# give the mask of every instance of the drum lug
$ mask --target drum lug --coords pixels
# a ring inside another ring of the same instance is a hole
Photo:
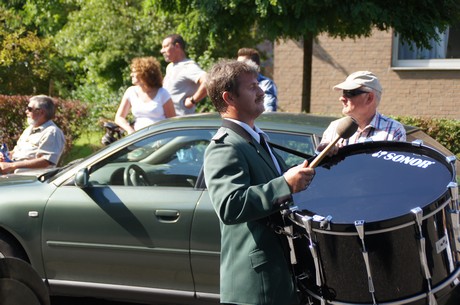
[[[428,305],[435,305],[438,304],[432,291],[431,282],[431,275],[428,264],[427,260],[426,249],[426,240],[423,234],[422,228],[423,216],[423,211],[420,207],[416,207],[411,210],[415,217],[415,220],[418,228],[419,238],[419,254],[422,267],[425,274],[425,277],[427,281],[428,289],[427,295],[428,299]]]
[[[455,245],[455,250],[460,253],[460,214],[458,196],[458,184],[455,182],[450,182],[448,186],[449,190],[450,190],[451,200],[449,207],[450,207],[449,215],[450,215],[452,229],[454,237]]]
[[[364,220],[358,220],[356,221],[355,222],[355,227],[360,238],[362,243],[362,253],[367,273],[368,279],[368,288],[373,300],[373,304],[377,304],[375,296],[375,291],[371,270],[368,253],[367,250],[364,239],[365,235],[364,228]]]
[[[312,217],[306,216],[305,216],[301,218],[301,220],[304,228],[305,228],[307,235],[308,240],[309,238],[309,246],[310,252],[312,256],[315,268],[315,272],[316,284],[318,287],[322,287],[323,285],[320,260],[319,259],[318,252],[316,244],[313,239],[312,232],[312,227],[311,223],[312,221]]]
[[[451,199],[451,204],[450,206],[452,210],[459,210],[458,193],[458,184],[455,182],[450,182],[448,185],[449,191],[450,189]]]
[[[332,217],[333,216],[329,215],[324,218],[326,219],[323,219],[320,223],[320,228],[326,230],[330,230],[330,223],[332,219]]]
[[[453,177],[456,177],[457,174],[460,174],[458,173],[456,173],[456,167],[455,165],[457,161],[457,159],[455,155],[450,155],[452,156],[446,156],[446,161],[451,164],[453,171]],[[454,182],[453,182],[453,183],[457,184]]]
[[[411,142],[412,146],[419,147],[421,147],[423,144],[423,140],[419,139],[417,139]]]
[[[457,159],[455,155],[450,155],[452,156],[447,156],[446,159],[447,162],[451,163],[455,163]]]

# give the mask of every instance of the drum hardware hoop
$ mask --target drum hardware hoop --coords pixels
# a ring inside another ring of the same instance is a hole
[[[416,221],[414,220],[399,225],[383,229],[377,230],[367,231],[366,234],[369,235],[378,234],[392,231],[396,230],[413,225]],[[312,228],[312,231],[317,233],[334,235],[343,236],[355,236],[359,234],[356,232],[341,232],[324,230],[316,228]],[[424,220],[439,212],[441,210],[450,202],[450,198],[449,198],[436,209],[422,218]],[[303,217],[305,216],[301,216],[299,217]],[[296,224],[300,224],[298,223],[296,222]]]
[[[460,276],[460,266],[458,266],[456,272],[451,274],[450,277],[445,280],[439,284],[431,290],[432,294],[434,295],[438,292],[446,287],[452,283],[458,284],[457,278]],[[417,295],[409,298],[396,301],[388,302],[381,302],[377,305],[403,305],[408,304],[430,296],[426,293],[421,293]],[[336,301],[330,301],[328,299],[326,304],[337,305],[375,305],[371,303],[352,303]],[[323,300],[325,299],[313,292],[307,289],[307,292],[313,297],[318,300]]]

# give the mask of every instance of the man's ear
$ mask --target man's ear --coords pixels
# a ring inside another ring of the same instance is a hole
[[[375,93],[371,91],[370,93],[369,91],[368,97],[366,101],[366,104],[368,104],[372,103],[375,99],[376,98]]]
[[[222,93],[222,97],[225,102],[230,106],[233,106],[234,104],[233,96],[230,92],[226,91],[225,91]]]

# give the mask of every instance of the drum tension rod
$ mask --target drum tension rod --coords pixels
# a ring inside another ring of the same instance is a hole
[[[371,295],[373,300],[373,304],[375,305],[377,304],[375,296],[375,290],[373,282],[368,254],[365,243],[364,238],[365,234],[364,229],[364,220],[358,220],[356,221],[355,222],[355,227],[361,240],[362,244],[362,252],[364,261],[366,268],[368,279],[368,283],[369,291]]]
[[[423,219],[423,211],[420,207],[416,207],[411,210],[415,217],[415,220],[418,227],[419,239],[419,254],[422,267],[425,274],[425,277],[427,281],[428,289],[427,295],[428,299],[428,305],[436,305],[437,303],[436,299],[432,291],[431,284],[431,276],[428,265],[427,261],[426,250],[426,241],[423,235],[422,227]]]
[[[313,239],[312,232],[313,232],[312,227],[312,217],[308,216],[302,216],[301,219],[304,228],[305,228],[309,242],[309,247],[313,260],[315,268],[316,284],[318,287],[322,288],[323,284],[322,274],[321,269],[321,264],[319,259],[318,250],[316,244]],[[321,303],[323,304],[325,301],[322,297]]]
[[[460,216],[458,196],[458,184],[455,182],[450,182],[448,185],[449,191],[450,189],[451,201],[449,206],[450,210],[449,212],[451,223],[452,229],[454,237],[454,246],[456,251],[460,253]]]

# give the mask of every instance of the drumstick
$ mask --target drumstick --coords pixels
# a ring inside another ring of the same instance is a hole
[[[347,139],[353,135],[357,131],[358,125],[354,119],[349,116],[347,116],[339,120],[338,125],[336,130],[337,134],[336,138],[325,147],[318,156],[316,156],[314,160],[307,166],[311,168],[315,168],[322,160],[327,154],[330,149],[337,143],[340,138]]]

